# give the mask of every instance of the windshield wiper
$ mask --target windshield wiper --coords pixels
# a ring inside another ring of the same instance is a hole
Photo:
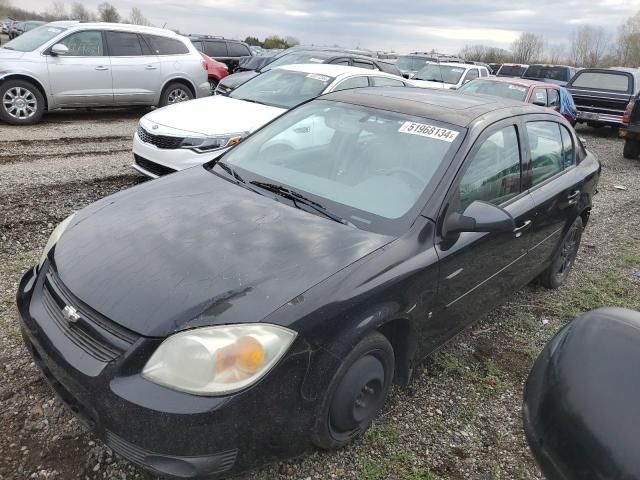
[[[239,97],[231,97],[229,98],[234,98],[239,100],[262,105],[267,105],[266,103],[252,99],[245,98]]]
[[[14,48],[6,46],[1,47],[8,50],[15,50]]]
[[[318,203],[291,189],[284,186],[266,182],[252,181],[250,183],[292,201],[296,208],[300,208],[298,202],[303,204],[311,208],[317,212],[334,221],[343,225],[354,226],[351,222],[336,214],[329,211],[325,207]]]
[[[227,164],[220,161],[219,161],[215,164],[219,166],[226,172],[241,183],[245,184],[246,183],[244,179],[233,169],[228,165]]]

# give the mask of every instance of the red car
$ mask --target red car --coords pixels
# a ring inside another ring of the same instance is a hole
[[[229,74],[227,65],[221,62],[215,60],[205,54],[200,52],[204,60],[208,74],[208,78],[210,85],[212,95],[220,81]]]
[[[459,91],[470,93],[475,93],[484,94],[521,101],[551,108],[559,112],[561,104],[560,95],[560,86],[555,84],[520,78],[502,77],[492,77],[488,78],[476,79],[460,87]],[[573,124],[576,120],[564,115],[567,120]]]

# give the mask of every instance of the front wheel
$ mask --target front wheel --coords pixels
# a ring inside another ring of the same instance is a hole
[[[640,155],[640,140],[627,138],[625,141],[623,149],[623,154],[624,158],[631,159],[637,159]]]
[[[332,380],[320,408],[312,434],[312,441],[316,446],[327,450],[341,448],[365,432],[385,402],[392,382],[395,363],[393,348],[385,336],[377,332],[372,332],[360,341],[344,360]]]
[[[166,86],[162,93],[159,106],[161,107],[190,100],[194,98],[194,96],[190,89],[184,84],[179,82],[173,82]]]
[[[582,218],[578,216],[565,235],[559,248],[550,266],[539,276],[539,283],[543,286],[550,289],[557,289],[562,285],[568,276],[575,262],[579,249],[583,228],[583,223]]]
[[[34,124],[40,120],[45,110],[45,101],[41,92],[31,83],[21,80],[10,80],[0,84],[0,118],[9,124],[20,125]]]

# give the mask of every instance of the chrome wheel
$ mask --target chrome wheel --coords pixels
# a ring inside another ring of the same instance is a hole
[[[170,90],[167,97],[167,104],[172,104],[190,100],[191,98],[187,91],[182,88],[175,88]]]
[[[37,99],[33,92],[21,86],[17,86],[7,90],[4,94],[2,100],[3,108],[10,117],[20,120],[28,119],[32,117],[37,113],[38,107]]]

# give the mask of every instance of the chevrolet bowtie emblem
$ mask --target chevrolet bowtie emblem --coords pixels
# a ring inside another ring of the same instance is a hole
[[[157,125],[152,125],[152,129],[154,130],[156,130],[160,127]]]
[[[67,322],[72,323],[76,323],[81,318],[77,311],[74,307],[68,305],[67,304],[62,311],[63,315],[67,321]]]

